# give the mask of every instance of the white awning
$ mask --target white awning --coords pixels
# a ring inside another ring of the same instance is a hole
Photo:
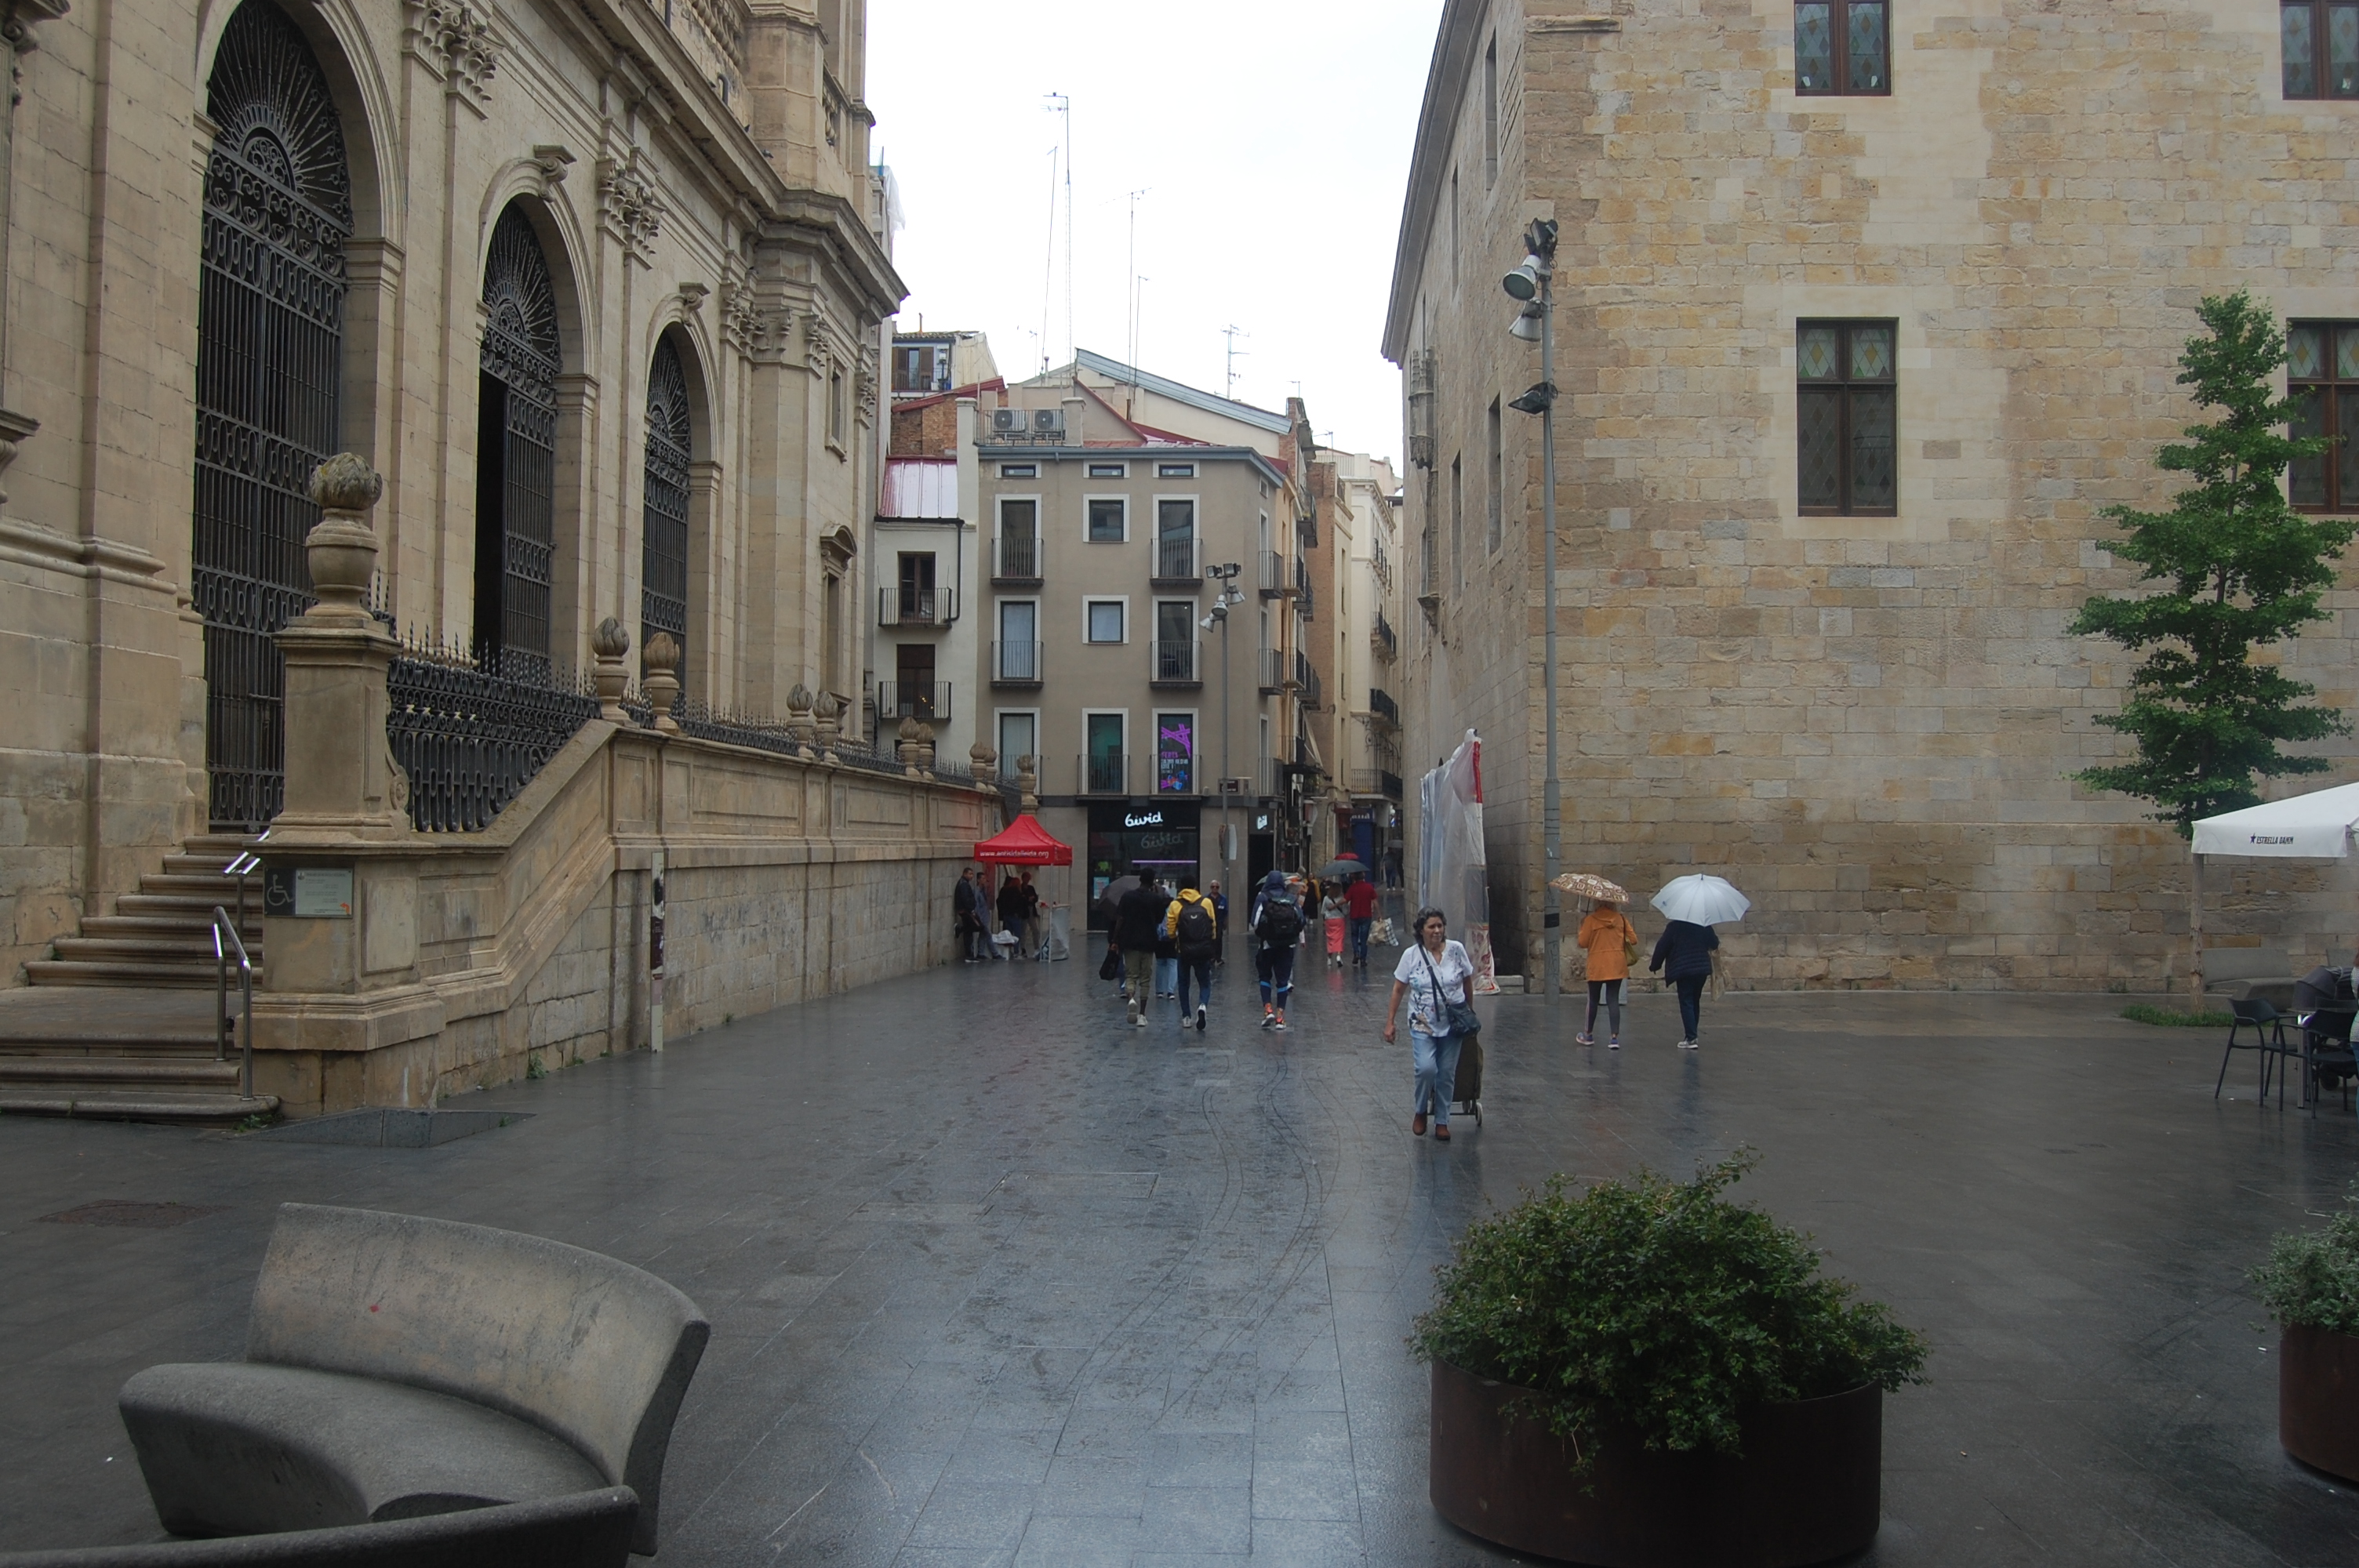
[[[2359,783],[2317,791],[2196,821],[2192,847],[2196,854],[2248,857],[2340,859],[2351,856],[2351,835],[2359,823]]]

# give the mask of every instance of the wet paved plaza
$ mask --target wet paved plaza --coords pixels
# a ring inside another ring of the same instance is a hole
[[[1082,962],[954,968],[710,1031],[668,1054],[608,1060],[458,1102],[532,1119],[429,1150],[335,1148],[155,1128],[0,1120],[0,1549],[151,1539],[159,1532],[113,1409],[120,1383],[149,1363],[235,1357],[274,1205],[288,1199],[404,1210],[537,1232],[639,1263],[688,1291],[716,1329],[676,1431],[664,1491],[663,1564],[1448,1563],[1508,1560],[1436,1519],[1425,1499],[1425,1375],[1401,1343],[1451,1237],[1470,1217],[1558,1169],[1594,1177],[1646,1162],[1681,1173],[1743,1142],[1765,1157],[1738,1192],[1817,1235],[1831,1262],[1933,1339],[1932,1382],[1886,1401],[1885,1516],[1870,1563],[2347,1564],[2359,1560],[2359,1497],[2285,1460],[2275,1444],[2275,1340],[2242,1281],[2273,1233],[2330,1206],[2359,1162],[2353,1117],[2254,1106],[2244,1056],[2234,1099],[2212,1100],[2217,1037],[2120,1022],[2120,998],[1767,994],[1707,1000],[1703,1051],[1680,1054],[1670,998],[1640,996],[1619,1054],[1572,1045],[1573,1017],[1530,997],[1492,1003],[1486,1125],[1443,1146],[1408,1136],[1408,1050],[1379,1040],[1386,979],[1307,970],[1291,1033],[1266,1034],[1233,979],[1201,1037],[1163,1013],[1136,1031]],[[40,1217],[101,1198],[212,1206],[217,1212],[163,1230],[43,1223]]]

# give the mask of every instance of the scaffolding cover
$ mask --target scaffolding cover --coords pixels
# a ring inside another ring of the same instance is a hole
[[[1425,774],[1420,783],[1419,903],[1440,909],[1463,942],[1475,967],[1477,993],[1495,995],[1498,989],[1489,929],[1480,740],[1472,729],[1448,761]]]

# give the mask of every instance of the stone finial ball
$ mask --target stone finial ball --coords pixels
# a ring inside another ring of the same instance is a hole
[[[628,653],[631,639],[627,631],[616,618],[610,616],[602,620],[592,634],[591,644],[592,653],[602,658],[620,658]]]
[[[913,715],[902,718],[897,728],[897,736],[901,741],[913,741],[919,739],[920,734],[920,727]]]
[[[659,631],[647,641],[644,650],[644,662],[650,672],[670,672],[677,668],[679,659],[679,644],[669,633]]]
[[[788,693],[787,701],[790,713],[808,712],[813,706],[812,693],[802,683],[797,682]]]
[[[346,451],[329,458],[315,468],[310,481],[310,495],[315,503],[327,511],[358,512],[375,504],[382,495],[383,479],[363,457]]]

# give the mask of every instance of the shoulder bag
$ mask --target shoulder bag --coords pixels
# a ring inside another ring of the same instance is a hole
[[[1447,1026],[1444,1033],[1465,1036],[1479,1033],[1481,1027],[1479,1015],[1471,1002],[1471,973],[1464,984],[1465,1001],[1449,1000],[1441,987],[1429,954],[1420,942],[1419,952],[1428,969],[1437,1008],[1440,1010]]]

